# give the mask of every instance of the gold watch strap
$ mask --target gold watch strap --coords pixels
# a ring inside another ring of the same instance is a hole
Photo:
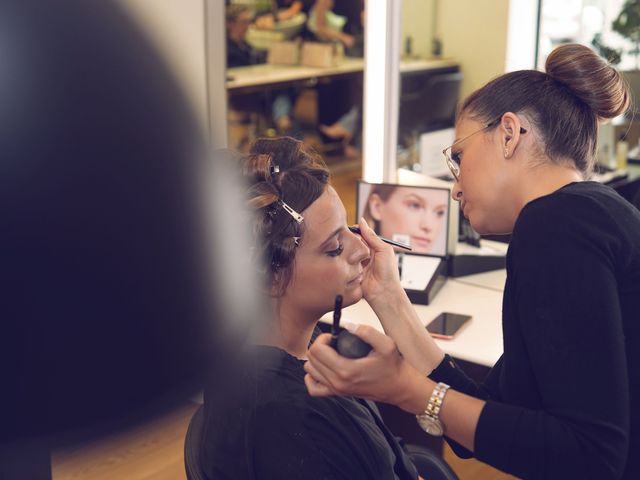
[[[447,391],[450,387],[446,384],[440,381],[435,387],[429,400],[426,408],[424,413],[435,419],[438,419],[442,404]]]

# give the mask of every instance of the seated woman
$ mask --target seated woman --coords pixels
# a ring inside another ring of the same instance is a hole
[[[266,62],[266,52],[261,52],[253,49],[247,41],[247,34],[249,27],[253,21],[253,10],[248,5],[240,4],[233,4],[225,8],[227,39],[226,43],[227,61],[227,68],[244,67]],[[265,108],[269,109],[272,120],[279,132],[297,136],[301,135],[297,123],[293,115],[293,110],[297,95],[296,90],[289,88],[271,91],[270,106],[263,105],[267,98],[263,92],[245,95],[235,95],[230,97],[229,102],[232,110],[239,112],[252,111],[256,109],[261,110]]]
[[[204,468],[209,478],[353,479],[358,478],[394,479],[417,479],[417,470],[369,402],[353,397],[312,398],[306,391],[304,364],[308,347],[320,316],[333,309],[336,294],[343,295],[345,306],[357,302],[363,295],[363,283],[370,281],[369,249],[363,239],[348,230],[345,209],[334,189],[328,183],[329,173],[321,158],[307,149],[302,143],[290,138],[258,140],[240,164],[248,183],[248,204],[254,211],[255,253],[262,253],[270,305],[263,318],[257,320],[262,328],[234,370],[227,374],[231,384],[223,392],[210,390],[205,393],[206,426],[201,454]]]

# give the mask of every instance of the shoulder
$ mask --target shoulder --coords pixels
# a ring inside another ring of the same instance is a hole
[[[640,235],[640,215],[633,207],[610,188],[595,182],[579,182],[565,187],[551,194],[532,201],[523,208],[516,222],[513,233],[513,242],[517,248],[538,248],[547,246],[557,248],[569,247],[573,248],[588,247],[609,248],[614,250],[620,247],[620,241],[636,230]]]
[[[582,182],[566,186],[557,191],[529,202],[523,209],[516,223],[515,229],[529,228],[533,222],[540,228],[550,229],[560,227],[552,221],[562,220],[563,223],[579,223],[586,220],[600,219],[605,212],[613,213],[621,207],[617,194],[611,189],[593,182]],[[548,221],[540,222],[543,218]]]
[[[223,406],[227,410],[236,410],[241,408],[245,411],[283,398],[300,397],[308,396],[304,383],[304,371],[301,362],[279,348],[264,346],[250,346],[243,354],[241,358],[225,372],[224,382],[220,381],[217,389],[209,388],[205,393],[205,403]]]
[[[269,347],[258,347],[249,351],[243,358],[226,373],[226,382],[209,387],[205,392],[205,424],[203,438],[203,462],[208,472],[217,474],[211,478],[223,477],[252,478],[304,478],[294,475],[296,464],[288,463],[287,456],[296,450],[297,456],[308,464],[317,463],[317,456],[305,431],[306,419],[311,415],[312,409],[308,401],[309,396],[301,379],[303,371],[293,358],[281,350]],[[287,470],[280,472],[270,471],[280,465]],[[270,460],[273,455],[280,455]]]

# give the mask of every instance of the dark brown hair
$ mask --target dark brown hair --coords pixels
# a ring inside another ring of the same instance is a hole
[[[299,243],[303,241],[304,233],[304,220],[299,224],[282,206],[280,201],[284,202],[300,214],[322,195],[328,184],[329,172],[324,162],[320,156],[301,142],[289,137],[269,139],[259,139],[252,146],[248,155],[242,158],[242,169],[245,179],[248,183],[248,206],[254,214],[253,225],[255,248],[264,261],[267,285],[277,285],[279,294],[283,293],[291,278],[296,246],[295,237],[300,237]]]
[[[381,230],[380,221],[374,219],[371,212],[370,203],[371,196],[375,194],[379,196],[382,201],[385,203],[398,187],[398,185],[380,184],[376,184],[372,189],[367,197],[364,209],[362,215],[376,233],[380,234]]]
[[[225,12],[226,23],[235,22],[243,13],[248,12],[253,14],[253,10],[250,5],[242,4],[231,4],[226,7]]]
[[[487,124],[498,121],[505,112],[523,113],[527,115],[544,143],[544,153],[553,160],[572,159],[577,169],[587,176],[592,172],[597,145],[598,121],[613,118],[625,112],[629,105],[630,95],[626,84],[619,72],[587,47],[575,43],[557,47],[548,57],[545,66],[546,73],[530,70],[511,72],[498,77],[470,95],[462,104],[459,116],[467,116]]]

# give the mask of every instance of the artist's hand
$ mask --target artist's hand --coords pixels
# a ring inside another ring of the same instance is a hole
[[[402,358],[391,338],[370,327],[361,325],[355,328],[352,332],[371,345],[373,349],[368,356],[353,360],[341,356],[329,345],[331,337],[328,333],[319,336],[308,351],[308,360],[305,364],[305,383],[311,396],[351,395],[397,405],[401,408],[407,408],[407,398],[416,392],[415,386],[424,380],[423,376]]]
[[[361,286],[362,286],[364,296],[367,301],[375,310],[377,302],[397,301],[398,296],[402,290],[395,253],[391,246],[383,242],[362,218],[359,225],[362,239],[366,243],[370,250],[370,259],[365,271]]]

